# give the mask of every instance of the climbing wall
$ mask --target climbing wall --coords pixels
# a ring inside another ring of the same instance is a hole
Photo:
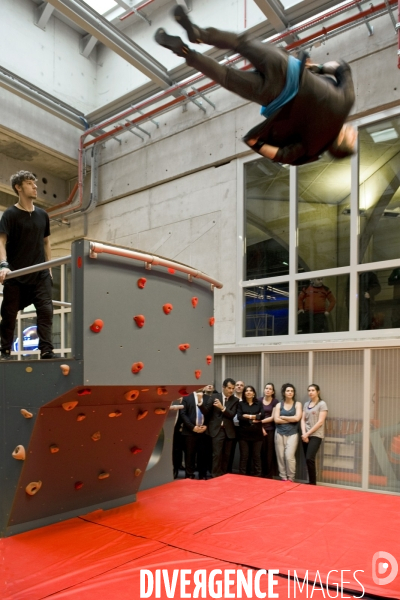
[[[162,454],[163,427],[171,402],[213,380],[213,294],[210,284],[197,279],[189,281],[187,275],[160,267],[146,270],[143,263],[115,256],[101,255],[91,258],[88,240],[79,240],[73,243],[72,255],[73,304],[72,309],[73,358],[59,360],[0,363],[0,419],[5,442],[2,446],[0,468],[1,506],[1,535],[9,535],[97,509],[117,506],[134,500],[151,457],[154,464]],[[159,451],[152,456],[156,443]]]

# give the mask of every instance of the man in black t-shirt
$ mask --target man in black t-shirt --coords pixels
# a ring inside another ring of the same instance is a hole
[[[53,316],[51,271],[48,269],[20,277],[6,280],[7,273],[51,260],[50,232],[49,218],[46,212],[33,204],[37,196],[36,176],[27,171],[20,171],[11,177],[11,184],[18,197],[18,202],[5,211],[0,221],[0,283],[4,285],[0,327],[1,337],[1,359],[6,360],[10,358],[14,334],[15,324],[18,311],[33,303],[36,309],[40,354],[43,359],[54,358],[52,339],[52,322]]]

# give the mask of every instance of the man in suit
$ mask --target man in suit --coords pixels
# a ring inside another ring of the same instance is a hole
[[[183,423],[182,434],[185,440],[185,464],[186,478],[195,479],[196,456],[197,458],[197,466],[199,473],[199,479],[206,479],[207,465],[207,441],[205,433],[207,428],[204,423],[205,418],[199,407],[199,401],[201,405],[203,401],[203,392],[194,392],[183,398],[183,408],[181,412],[181,418]]]
[[[299,165],[315,161],[327,150],[334,158],[343,158],[354,153],[357,135],[352,127],[344,123],[356,99],[349,65],[343,61],[339,63],[331,61],[320,66],[306,61],[306,54],[299,60],[273,45],[250,39],[246,32],[240,35],[211,28],[203,29],[191,22],[184,8],[179,5],[173,11],[174,18],[187,32],[189,40],[194,43],[205,43],[223,49],[234,50],[250,61],[256,70],[242,71],[222,64],[190,48],[177,36],[170,36],[161,28],[157,30],[155,38],[158,43],[184,58],[189,66],[193,67],[222,86],[244,98],[262,105],[261,114],[268,119],[247,132],[244,140],[253,150],[275,162],[293,165]]]
[[[208,434],[212,440],[212,449],[213,453],[212,462],[212,477],[214,478],[227,473],[228,466],[232,443],[235,438],[235,427],[233,423],[233,419],[236,414],[239,400],[234,396],[235,382],[232,378],[228,378],[223,382],[222,393],[205,397],[203,401],[200,405],[200,409],[206,417],[206,421],[208,429]]]

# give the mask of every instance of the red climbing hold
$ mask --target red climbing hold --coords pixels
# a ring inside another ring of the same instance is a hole
[[[136,374],[140,372],[143,368],[144,367],[144,363],[142,362],[137,362],[133,364],[131,369],[132,371],[132,373]]]
[[[82,481],[77,481],[74,486],[76,490],[78,490],[82,488],[84,484],[83,483]]]
[[[131,453],[134,454],[138,454],[142,452],[142,449],[136,446],[133,446],[131,449]]]
[[[145,278],[139,278],[137,282],[138,287],[141,289],[143,289],[145,286],[147,282],[147,279]]]
[[[160,395],[164,395],[168,394],[168,390],[164,387],[158,387],[157,390],[157,394]]]
[[[199,379],[201,376],[201,370],[195,370],[195,375],[196,379]]]
[[[145,319],[144,315],[137,315],[133,317],[133,319],[135,322],[138,328],[142,328],[143,327],[145,323]]]
[[[90,395],[92,393],[90,388],[83,388],[83,389],[78,391],[77,393],[79,396]]]
[[[186,388],[181,388],[178,392],[180,396],[188,396],[189,394],[189,392],[187,392]]]
[[[91,325],[90,327],[91,331],[97,333],[101,331],[103,327],[104,323],[101,319],[96,319]]]
[[[180,350],[183,352],[189,349],[190,348],[190,344],[186,343],[182,344],[181,344],[177,347],[179,347],[179,351]]]
[[[169,303],[163,305],[163,310],[166,315],[167,315],[172,311],[173,307],[173,305]]]
[[[212,327],[213,326],[215,322],[215,318],[214,317],[210,317],[209,320],[209,325]]]
[[[77,267],[80,268],[82,267],[82,257],[80,256],[78,256],[77,261]]]
[[[213,356],[209,355],[206,357],[206,361],[209,366],[212,362],[212,357]]]
[[[168,272],[171,274],[174,274],[175,273],[175,269],[173,268],[168,268]]]
[[[198,303],[198,298],[196,297],[192,297],[192,300],[191,300],[193,308],[197,308],[196,307]]]

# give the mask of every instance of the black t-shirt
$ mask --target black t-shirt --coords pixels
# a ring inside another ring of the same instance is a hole
[[[15,206],[11,206],[5,211],[0,221],[0,232],[7,235],[6,249],[7,257],[7,261],[13,271],[37,264],[42,263],[46,261],[44,250],[44,239],[50,235],[50,227],[48,214],[42,209],[36,206],[32,213],[20,209]],[[17,278],[14,281],[26,284],[33,284],[39,279],[48,276],[50,271],[46,270],[41,272]]]

